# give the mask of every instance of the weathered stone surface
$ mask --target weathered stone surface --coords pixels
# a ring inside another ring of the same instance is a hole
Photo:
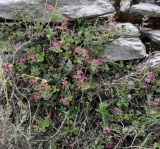
[[[140,4],[133,5],[130,10],[131,10],[132,13],[135,13],[145,16],[147,15],[153,17],[160,17],[160,6],[154,4],[148,3],[138,3]]]
[[[139,36],[140,34],[138,27],[135,26],[131,23],[117,23],[116,25],[115,34],[119,36],[123,36],[128,37],[133,36],[131,37],[135,36]]]
[[[152,41],[156,43],[160,44],[160,30],[147,29],[143,29],[142,31],[144,35],[150,38],[151,40]]]
[[[97,16],[105,14],[113,13],[115,10],[115,9],[111,3],[107,0],[106,1],[102,0],[80,0],[82,1],[78,0],[80,1],[75,1],[74,3],[63,5],[64,6],[60,8],[60,10],[63,14],[69,18],[73,19],[85,17],[90,17]]]
[[[121,0],[120,5],[120,10],[121,12],[125,12],[125,11],[129,10],[130,6],[132,2],[132,0]]]
[[[109,0],[59,0],[56,6],[62,14],[71,19],[75,19],[83,17],[90,17],[97,16],[105,14],[113,13],[115,10],[115,9],[112,4]],[[1,18],[10,19],[14,19],[15,17],[15,12],[17,12],[17,11],[21,13],[32,12],[34,17],[42,17],[46,20],[44,21],[49,21],[49,19],[51,15],[51,8],[47,8],[46,1],[47,0],[0,0],[0,16]],[[50,0],[48,4],[55,6],[56,2],[56,0]]]
[[[148,3],[158,4],[159,5],[160,4],[160,0],[139,0],[139,2],[143,2]]]
[[[147,55],[146,53],[146,49],[144,45],[138,37],[135,37],[131,38],[119,38],[111,43],[106,45],[104,57],[103,55],[103,61],[108,62],[106,61],[110,61],[127,60],[140,59],[145,57]]]
[[[160,52],[158,51],[155,52],[155,53],[149,56],[148,57],[144,62],[138,65],[138,68],[145,68],[143,67],[147,68],[146,67],[150,68],[148,67],[153,67],[160,64]]]
[[[47,14],[47,10],[45,13],[45,6],[41,4],[39,0],[33,0],[35,1],[31,0],[0,0],[0,16],[1,18],[10,19],[15,19],[15,16],[17,12],[23,13],[27,13],[32,12],[33,14],[33,16],[37,17],[42,16],[43,18],[43,14],[45,15]]]

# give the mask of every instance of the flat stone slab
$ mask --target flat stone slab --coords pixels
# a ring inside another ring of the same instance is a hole
[[[135,36],[139,36],[140,34],[138,27],[134,25],[131,23],[117,23],[115,29],[115,35],[120,36],[130,37],[133,36],[131,37]]]
[[[160,17],[160,6],[154,4],[148,3],[138,3],[140,4],[133,5],[130,10],[132,13],[141,14],[139,15],[146,16],[147,15],[153,17]]]
[[[59,0],[57,4],[56,1],[57,0],[48,0],[47,6],[46,4],[46,0],[0,0],[0,16],[1,18],[10,19],[15,19],[16,12],[22,13],[26,13],[29,12],[34,14],[32,15],[36,18],[37,17],[41,17],[45,19],[45,21],[49,21],[49,19],[52,13],[52,5],[53,7],[56,5],[58,10],[66,17],[70,19],[74,19],[86,17],[91,17],[96,16],[113,13],[115,10],[115,9],[112,4],[109,0]]]
[[[146,36],[150,38],[151,40],[152,41],[156,43],[160,44],[160,30],[147,29],[143,29],[142,31],[145,35]]]
[[[111,61],[129,60],[137,59],[141,59],[147,56],[146,51],[146,49],[144,45],[138,37],[135,37],[131,38],[118,38],[118,39],[114,41],[109,44],[106,45],[104,56],[102,58],[104,62]]]
[[[71,19],[81,18],[85,17],[89,17],[100,16],[101,15],[113,13],[115,10],[115,9],[112,4],[112,3],[107,0],[79,0],[79,1],[72,3],[64,5],[62,6],[64,7],[60,7],[60,12],[61,12],[66,16]]]

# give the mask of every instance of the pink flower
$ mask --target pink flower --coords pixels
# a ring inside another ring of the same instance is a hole
[[[33,87],[35,85],[37,81],[33,79],[31,79],[28,81]]]
[[[52,112],[50,111],[49,113],[48,111],[47,118],[51,118],[52,116]]]
[[[150,19],[149,16],[144,16],[142,19],[142,23],[140,24],[141,28],[147,27],[150,23]]]
[[[107,143],[105,146],[105,149],[112,149],[112,147],[113,149],[112,144]]]
[[[106,31],[107,31],[105,27],[104,26],[101,30],[102,33],[106,33]]]
[[[21,58],[17,59],[17,64],[23,64],[27,62],[27,60],[26,56],[22,56],[24,57],[19,57]]]
[[[28,56],[28,59],[32,59],[30,60],[34,62],[36,61],[36,55],[32,54],[33,55]]]
[[[88,62],[90,60],[90,56],[87,52],[84,56],[84,61]]]
[[[88,81],[88,77],[84,76],[82,79],[83,83],[84,82]]]
[[[143,21],[140,25],[141,28],[144,28],[144,23]]]
[[[82,48],[80,47],[76,47],[74,51],[75,54],[80,55],[81,55],[82,51]]]
[[[53,10],[53,6],[51,5],[47,5],[46,7],[46,11],[51,12]]]
[[[54,41],[53,44],[54,47],[57,48],[61,48],[62,44],[60,41]]]
[[[154,71],[151,71],[149,74],[149,79],[151,82],[155,80],[155,76]]]
[[[113,31],[117,30],[116,29],[116,24],[118,24],[114,21],[112,21],[109,23],[112,28]]]
[[[103,134],[107,134],[106,133],[110,134],[111,133],[111,129],[109,128],[103,128],[102,130]]]
[[[124,114],[124,110],[123,112],[120,108],[115,108],[117,114],[121,116],[125,115]]]
[[[97,66],[101,65],[103,63],[98,59],[93,59],[92,63]]]
[[[34,94],[29,96],[29,100],[32,101],[36,101],[42,98],[42,97],[41,93],[34,93]]]
[[[153,100],[156,102],[160,103],[160,97],[157,97]]]
[[[3,64],[3,70],[6,72],[13,72],[13,65],[11,64]]]
[[[32,124],[31,127],[31,128],[36,129],[40,126]]]
[[[64,79],[61,84],[62,84],[62,89],[64,89],[68,82],[66,79]]]
[[[30,95],[29,98],[30,101],[33,101],[33,95]]]
[[[74,76],[75,79],[80,79],[82,77],[83,73],[83,72],[82,68],[81,68],[77,70],[75,75]]]
[[[47,82],[42,82],[39,86],[39,90],[43,91],[44,90],[50,87]]]
[[[77,75],[81,75],[79,76],[83,75],[83,71],[81,67],[78,71],[77,69]]]
[[[69,102],[63,97],[62,96],[59,102],[65,106],[69,106]]]
[[[153,101],[148,104],[151,106],[155,107],[159,104],[157,102]]]
[[[76,82],[76,84],[75,85],[77,89],[80,89],[81,87],[81,82]]]

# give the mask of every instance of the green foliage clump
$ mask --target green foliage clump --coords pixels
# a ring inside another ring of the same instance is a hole
[[[64,21],[59,23],[53,23],[43,26],[38,19],[33,23],[20,23],[16,22],[12,24],[1,24],[2,37],[15,44],[21,43],[18,48],[12,45],[7,45],[14,56],[2,66],[7,78],[7,92],[10,99],[6,101],[4,97],[1,103],[4,106],[8,106],[12,109],[10,113],[12,123],[21,123],[21,127],[26,130],[28,143],[30,148],[75,148],[110,149],[116,147],[120,148],[131,147],[143,148],[154,147],[159,147],[158,139],[160,135],[155,128],[159,126],[159,119],[160,115],[159,108],[160,98],[159,93],[160,81],[160,75],[159,66],[149,70],[138,70],[128,62],[104,63],[101,58],[103,54],[106,44],[114,39],[114,27],[115,21],[111,20],[100,19],[96,20],[80,20],[73,22]],[[12,137],[13,144],[15,143]],[[27,20],[30,18],[26,16]]]

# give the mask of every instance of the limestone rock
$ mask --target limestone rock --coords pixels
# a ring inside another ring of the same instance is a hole
[[[160,17],[160,6],[154,4],[148,3],[138,3],[140,4],[133,5],[130,10],[132,13],[141,14],[139,15],[146,16],[147,15],[153,17]]]
[[[75,19],[79,18],[88,17],[100,16],[101,15],[113,13],[115,10],[115,9],[110,1],[106,0],[78,0],[80,1],[75,0],[75,2],[68,4],[64,5],[59,9],[62,14],[63,14],[69,18],[71,19]]]
[[[160,0],[139,0],[139,2],[151,3],[159,5],[160,4]]]
[[[146,49],[144,45],[138,37],[133,37],[131,38],[118,38],[118,39],[114,41],[109,44],[106,45],[105,52],[104,56],[102,58],[104,62],[110,61],[127,60],[139,59],[143,58],[147,56],[146,51]]]
[[[150,38],[151,40],[152,41],[156,43],[160,44],[160,30],[147,29],[143,29],[142,31],[144,35]]]
[[[135,36],[139,36],[140,34],[138,27],[134,25],[131,23],[117,23],[115,28],[116,28],[115,34],[119,36],[123,36],[128,37],[133,36],[131,37]]]
[[[144,62],[138,65],[138,68],[146,68],[153,67],[159,65],[160,65],[160,52],[158,51],[156,51],[156,52],[149,56],[148,57]]]
[[[109,0],[59,0],[57,4],[56,1],[57,0],[49,0],[46,6],[46,0],[0,0],[0,16],[1,18],[10,19],[15,19],[15,16],[17,12],[22,13],[28,13],[28,12],[32,13],[34,18],[40,17],[44,19],[46,23],[48,21],[49,21],[52,14],[52,10],[55,5],[56,5],[58,10],[65,16],[68,18],[73,19],[75,19],[85,17],[90,17],[113,13],[115,10],[114,6],[112,4]],[[53,8],[52,6],[53,4]]]

